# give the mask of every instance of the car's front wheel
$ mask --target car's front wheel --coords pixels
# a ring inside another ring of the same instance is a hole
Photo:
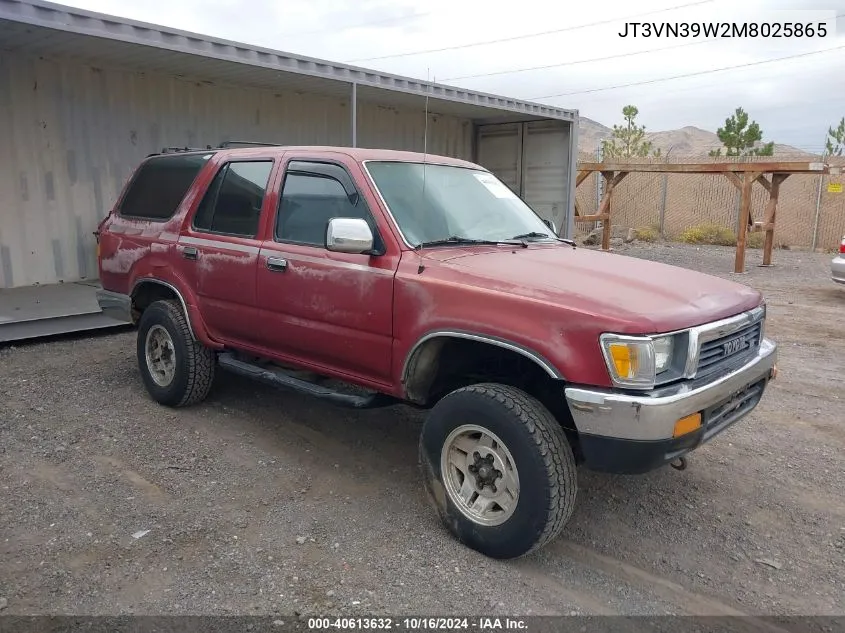
[[[427,491],[445,525],[464,544],[491,557],[503,559],[521,556],[542,546],[559,534],[574,509],[576,490],[576,468],[572,450],[560,425],[546,408],[537,400],[519,389],[492,383],[464,387],[447,395],[433,407],[424,425],[420,441],[420,459]]]
[[[187,318],[180,305],[174,301],[161,300],[153,303],[143,311],[138,325],[137,342],[137,358],[143,381],[151,397],[161,404],[174,407],[186,406],[200,402],[208,395],[213,381],[216,364],[214,352],[192,338]]]

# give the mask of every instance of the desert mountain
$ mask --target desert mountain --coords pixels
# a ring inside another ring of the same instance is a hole
[[[721,147],[721,143],[715,133],[692,126],[687,126],[676,130],[647,132],[646,139],[652,142],[656,148],[660,148],[664,157],[667,153],[671,156],[706,156],[711,150]],[[583,152],[595,153],[602,140],[611,138],[612,129],[593,120],[581,116],[579,127],[579,150]],[[774,148],[775,156],[811,157],[813,155],[788,145],[776,144]]]

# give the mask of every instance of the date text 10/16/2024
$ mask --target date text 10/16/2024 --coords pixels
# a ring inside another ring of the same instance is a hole
[[[528,631],[528,624],[524,619],[511,617],[413,617],[394,618],[374,617],[369,618],[355,617],[317,617],[308,619],[308,629],[314,631],[349,630],[392,630],[415,631],[460,631],[464,630],[481,632],[509,630],[516,631]]]

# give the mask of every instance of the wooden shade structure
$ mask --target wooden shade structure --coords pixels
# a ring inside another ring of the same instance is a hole
[[[613,191],[629,173],[723,174],[741,193],[739,230],[737,238],[735,262],[735,272],[740,273],[745,271],[746,238],[748,230],[765,232],[763,265],[771,265],[778,198],[780,187],[786,178],[795,174],[836,174],[841,169],[819,162],[721,162],[699,163],[603,163],[587,162],[579,163],[575,189],[592,173],[601,172],[605,184],[604,191],[596,214],[581,215],[576,201],[575,222],[603,222],[602,249],[609,250],[611,226],[611,203]],[[770,195],[761,222],[753,222],[751,214],[752,186],[757,181]]]

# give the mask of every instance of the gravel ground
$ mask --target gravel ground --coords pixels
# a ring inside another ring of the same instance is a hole
[[[747,275],[733,276],[731,249],[636,245],[616,247],[618,253],[673,263],[732,278],[764,290],[769,302],[769,334],[781,344],[781,374],[754,413],[693,455],[684,473],[667,468],[639,477],[617,477],[581,471],[577,510],[561,538],[520,561],[493,562],[456,543],[438,524],[420,485],[415,454],[422,414],[400,406],[371,412],[349,412],[221,373],[207,403],[175,412],[155,405],[146,395],[135,363],[133,333],[125,331],[0,349],[0,605],[4,613],[127,614],[374,614],[842,614],[845,610],[845,420],[841,405],[845,357],[842,323],[845,292],[829,281],[829,256],[778,250],[774,268],[758,268],[759,252],[749,252]]]

